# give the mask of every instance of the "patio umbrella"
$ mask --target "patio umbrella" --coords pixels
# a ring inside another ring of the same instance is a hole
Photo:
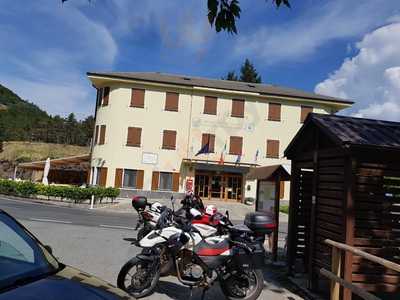
[[[42,182],[44,185],[48,185],[48,178],[47,178],[49,173],[50,167],[50,158],[47,158],[44,169]]]

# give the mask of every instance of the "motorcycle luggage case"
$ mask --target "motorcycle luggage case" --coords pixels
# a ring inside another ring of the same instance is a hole
[[[258,234],[270,234],[275,229],[276,225],[272,216],[273,215],[260,212],[254,212],[246,214],[245,219],[245,225]]]
[[[258,268],[263,265],[265,264],[265,251],[262,244],[260,243],[252,243],[248,245],[253,249],[253,253],[250,253],[243,249],[244,248],[235,247],[233,253],[233,258],[236,265],[240,268]]]
[[[141,211],[145,210],[147,203],[147,198],[144,196],[134,196],[132,199],[132,204],[133,208],[137,210],[137,211]]]

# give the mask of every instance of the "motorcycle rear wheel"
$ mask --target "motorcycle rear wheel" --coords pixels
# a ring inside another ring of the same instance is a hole
[[[258,269],[250,270],[245,272],[241,271],[234,274],[227,278],[223,281],[220,281],[220,285],[223,292],[227,299],[232,300],[256,300],[260,295],[263,289],[264,285],[264,279],[262,271]]]
[[[159,280],[160,274],[159,265],[155,267],[150,265],[154,262],[150,261],[141,260],[137,258],[133,258],[124,265],[121,269],[118,275],[117,282],[117,286],[131,295],[135,298],[141,298],[151,294],[154,290]]]

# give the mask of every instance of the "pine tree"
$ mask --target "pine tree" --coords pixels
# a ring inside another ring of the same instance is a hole
[[[240,70],[240,81],[254,83],[261,83],[261,77],[257,72],[253,64],[247,59],[246,59]]]
[[[223,80],[234,81],[239,81],[239,79],[235,72],[236,71],[229,71],[226,77],[222,77]]]

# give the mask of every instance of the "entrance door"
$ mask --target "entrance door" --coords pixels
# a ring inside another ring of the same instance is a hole
[[[202,198],[208,198],[209,196],[209,175],[205,175],[201,174],[195,176],[195,195],[197,195],[201,197]]]
[[[213,175],[211,178],[211,186],[210,188],[211,198],[216,198],[220,199],[222,196],[222,176],[218,175]]]
[[[234,200],[239,201],[241,200],[242,192],[242,176],[238,175],[226,175],[225,180],[225,196],[227,200]]]

